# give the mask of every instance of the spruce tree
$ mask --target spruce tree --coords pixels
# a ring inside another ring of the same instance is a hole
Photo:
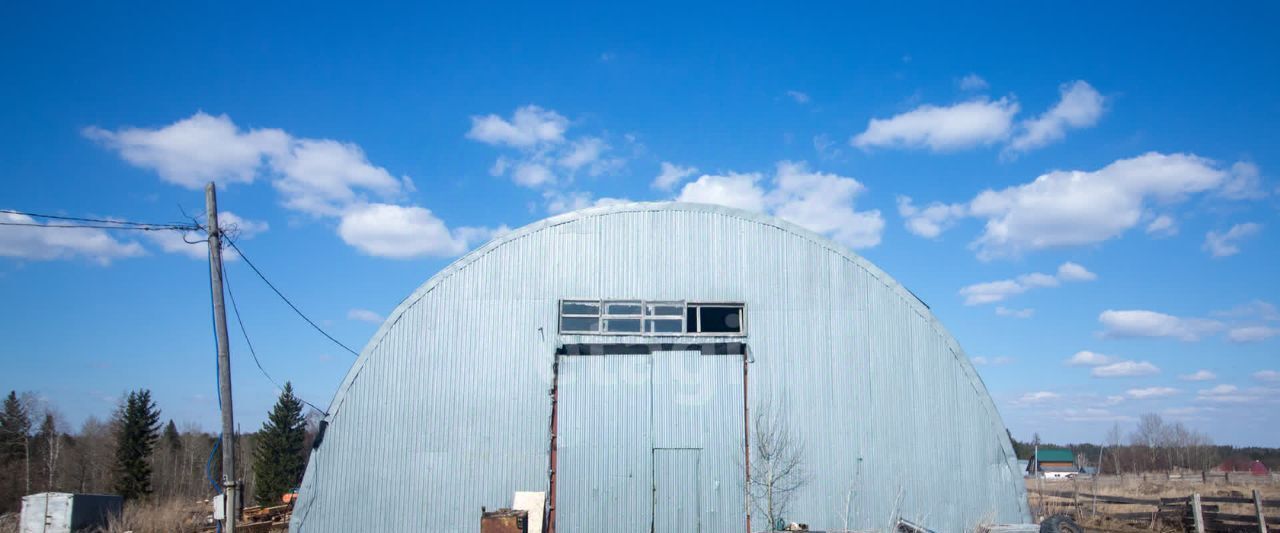
[[[31,435],[31,421],[26,408],[16,394],[16,391],[11,391],[4,401],[3,410],[0,414],[0,464],[8,464],[25,459],[27,451],[27,441]]]
[[[293,393],[291,383],[287,382],[277,402],[256,438],[257,442],[254,453],[255,499],[260,505],[266,506],[278,503],[284,493],[295,488],[301,479],[305,466],[304,458],[305,422],[302,403]]]
[[[175,424],[172,419],[170,419],[164,429],[162,443],[163,441],[163,448],[171,452],[179,452],[182,446],[181,438]]]
[[[159,438],[159,418],[160,412],[152,401],[149,390],[142,389],[129,393],[120,413],[117,430],[116,471],[115,490],[127,500],[144,497],[152,493],[150,457]]]

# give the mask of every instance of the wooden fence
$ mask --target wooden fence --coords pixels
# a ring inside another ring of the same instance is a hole
[[[1153,530],[1159,525],[1181,525],[1184,531],[1200,533],[1225,532],[1231,533],[1244,531],[1266,533],[1269,527],[1280,528],[1280,500],[1261,498],[1257,490],[1252,491],[1252,497],[1204,496],[1197,493],[1184,497],[1145,499],[1122,496],[1098,494],[1076,490],[1066,491],[1029,488],[1028,493],[1039,496],[1038,509],[1040,515],[1049,514],[1051,510],[1065,510],[1079,519],[1094,516],[1103,516],[1147,526]],[[1219,504],[1251,505],[1255,511],[1251,514],[1226,513]],[[1099,512],[1099,505],[1105,506]],[[1270,513],[1263,510],[1272,509]],[[1125,510],[1117,511],[1117,507]]]

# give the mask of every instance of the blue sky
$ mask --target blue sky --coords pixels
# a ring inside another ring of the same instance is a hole
[[[493,235],[566,209],[621,200],[681,199],[723,203],[780,215],[853,247],[922,297],[970,353],[1014,434],[1058,441],[1100,440],[1113,422],[1129,428],[1139,413],[1157,412],[1232,444],[1280,444],[1280,284],[1275,273],[1279,252],[1280,45],[1273,36],[1280,9],[1268,3],[1032,6],[1009,2],[980,11],[948,3],[900,6],[813,4],[787,9],[736,5],[380,6],[253,4],[84,4],[71,11],[41,2],[11,5],[0,23],[0,99],[0,209],[167,222],[203,210],[202,182],[219,181],[221,208],[236,217],[245,251],[299,305],[340,339],[358,350],[402,297],[457,256]],[[106,416],[123,390],[152,388],[166,416],[212,428],[217,416],[206,263],[176,236],[0,227],[0,388],[38,391],[76,423],[88,416]],[[353,359],[302,324],[237,260],[228,272],[264,367],[314,403],[327,403]],[[255,369],[233,326],[237,417],[245,429],[259,426],[277,391]]]

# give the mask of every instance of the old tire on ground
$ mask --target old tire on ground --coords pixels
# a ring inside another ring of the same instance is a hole
[[[1073,520],[1070,516],[1063,514],[1058,514],[1045,519],[1041,524],[1040,533],[1084,533],[1084,529]]]

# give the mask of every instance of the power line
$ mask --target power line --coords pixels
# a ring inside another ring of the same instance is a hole
[[[99,225],[62,225],[31,223],[5,222],[0,224],[4,225],[49,227],[60,228],[85,228],[108,229],[132,229],[153,230],[157,229],[190,230],[199,229],[199,225],[174,223],[154,223],[92,218],[45,214],[6,209],[0,209],[0,213],[26,216],[36,218],[94,223]]]
[[[278,289],[265,276],[249,259],[230,237],[226,237],[226,241],[241,257],[245,262],[258,276],[269,287],[299,316],[316,330],[331,341],[357,357],[359,357],[359,353],[353,350],[335,338],[320,327],[313,321],[309,318]]]
[[[226,271],[225,266],[223,266],[223,281],[225,282],[228,295],[232,305],[233,311],[243,337],[257,367],[267,380],[280,389],[284,389],[263,367],[256,353],[256,351],[250,339],[238,309],[232,286]],[[295,398],[318,412],[327,416],[328,412],[317,407],[299,396],[295,395]]]
[[[19,226],[43,228],[80,229],[134,230],[147,231],[166,231],[170,230],[181,231],[194,231],[200,228],[194,226],[169,225],[165,226],[117,226],[101,225],[79,224],[43,224],[36,222],[27,223],[23,222],[0,222],[0,226]]]

